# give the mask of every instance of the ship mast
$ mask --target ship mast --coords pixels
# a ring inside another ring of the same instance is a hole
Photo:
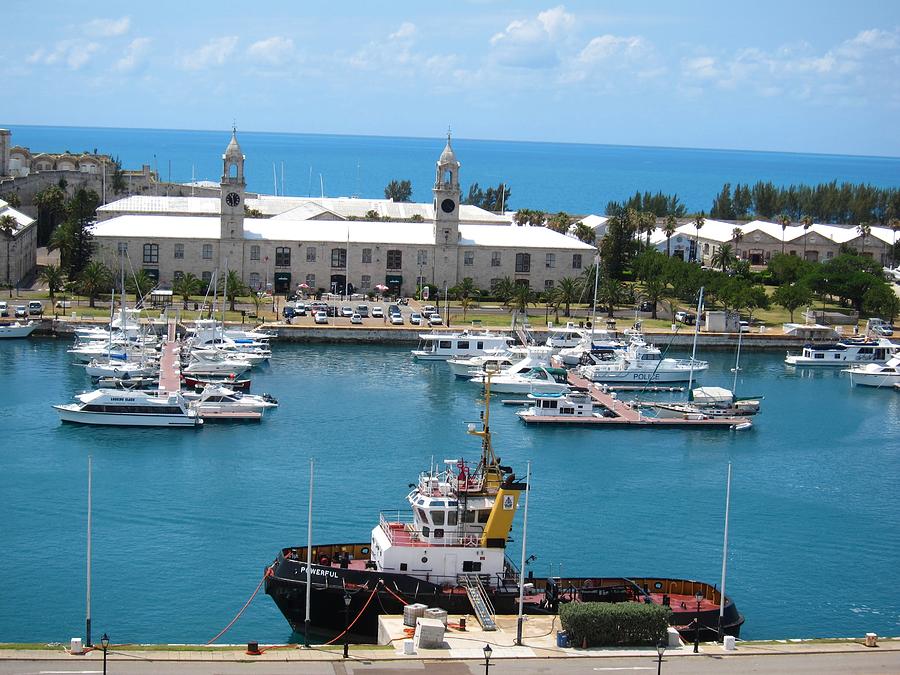
[[[492,448],[490,426],[490,383],[494,370],[490,367],[485,370],[484,385],[484,392],[485,408],[482,414],[482,428],[479,432],[471,424],[468,433],[482,438],[482,453],[477,472],[481,472],[483,477],[482,492],[496,492],[502,481],[502,473],[499,467],[499,463]]]

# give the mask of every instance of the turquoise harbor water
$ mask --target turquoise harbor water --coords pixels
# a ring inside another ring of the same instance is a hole
[[[51,407],[88,386],[82,370],[70,364],[67,340],[0,341],[0,413],[5,424],[0,452],[3,552],[0,556],[0,641],[61,641],[83,633],[87,455],[94,463],[93,631],[109,633],[114,642],[206,642],[236,614],[281,546],[306,542],[307,457],[317,460],[314,537],[317,542],[365,541],[381,510],[403,508],[407,486],[431,460],[478,455],[479,443],[465,433],[466,423],[478,421],[477,388],[451,378],[444,365],[413,363],[406,348],[278,344],[270,366],[254,373],[254,391],[274,393],[283,405],[258,425],[209,424],[201,430],[134,430],[61,425]],[[751,432],[524,428],[507,406],[491,409],[496,451],[522,474],[529,459],[534,469],[528,540],[536,571],[578,575],[672,575],[719,582],[727,463],[734,464],[728,590],[748,619],[742,635],[753,638],[900,634],[900,441],[900,395],[851,387],[839,372],[795,372],[784,368],[781,352],[746,354],[739,392],[765,395],[764,412]],[[284,642],[292,634],[269,598],[261,593],[223,641]],[[733,355],[716,351],[703,383],[730,385]],[[518,556],[518,532],[511,555]]]
[[[690,211],[708,210],[724,182],[753,183],[761,179],[783,185],[837,181],[864,182],[883,187],[896,187],[900,178],[900,158],[698,149],[457,139],[453,143],[462,165],[460,176],[464,192],[473,181],[484,187],[506,181],[513,191],[508,205],[515,210],[524,207],[581,214],[603,213],[608,201],[626,199],[638,191],[677,193]],[[444,145],[440,129],[432,139],[250,132],[238,130],[241,147],[247,158],[246,173],[249,189],[270,194],[282,188],[282,164],[284,168],[283,194],[299,196],[355,196],[382,198],[385,185],[392,180],[412,180],[414,201],[431,202],[435,162]],[[14,143],[42,152],[99,151],[120,157],[126,167],[138,168],[145,163],[157,169],[161,178],[183,183],[195,178],[220,181],[221,157],[229,138],[228,130],[207,131],[58,127],[10,125]]]

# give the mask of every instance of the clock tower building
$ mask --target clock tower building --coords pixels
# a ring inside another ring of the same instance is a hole
[[[460,163],[457,159],[451,145],[450,133],[448,133],[446,145],[437,162],[435,183],[433,188],[434,202],[434,283],[454,286],[457,282],[457,267],[459,232],[459,216],[460,198],[459,175]]]
[[[221,240],[243,240],[245,182],[244,173],[244,158],[236,138],[235,130],[223,156],[223,174],[221,180]]]

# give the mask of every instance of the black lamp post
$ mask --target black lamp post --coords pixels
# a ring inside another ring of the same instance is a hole
[[[105,631],[101,638],[101,643],[103,654],[103,675],[106,675],[107,669],[107,654],[109,643],[109,638]]]
[[[660,640],[657,644],[658,664],[658,675],[662,674],[661,673],[661,665],[663,658],[664,653],[666,649],[666,643],[664,640]]]
[[[488,675],[489,671],[490,663],[490,657],[492,653],[492,649],[490,644],[486,644],[483,648],[485,659],[485,675]]]
[[[700,627],[701,626],[700,615],[701,603],[704,597],[701,591],[696,591],[695,597],[697,604],[696,625],[694,646],[693,653],[699,653]]]
[[[344,597],[345,611],[345,627],[343,651],[343,658],[349,658],[349,610],[351,602],[351,597],[349,593],[345,591]]]

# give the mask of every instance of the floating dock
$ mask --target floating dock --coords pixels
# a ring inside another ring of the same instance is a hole
[[[570,385],[587,391],[595,403],[607,411],[608,416],[555,416],[537,415],[520,417],[526,424],[539,424],[620,427],[644,427],[732,429],[739,425],[743,429],[752,424],[746,417],[659,418],[645,415],[638,409],[599,389],[586,379],[569,370],[568,377]]]
[[[167,337],[162,349],[159,373],[159,392],[179,392],[181,388],[180,343],[176,338],[176,327],[174,322],[170,322],[167,327]]]

